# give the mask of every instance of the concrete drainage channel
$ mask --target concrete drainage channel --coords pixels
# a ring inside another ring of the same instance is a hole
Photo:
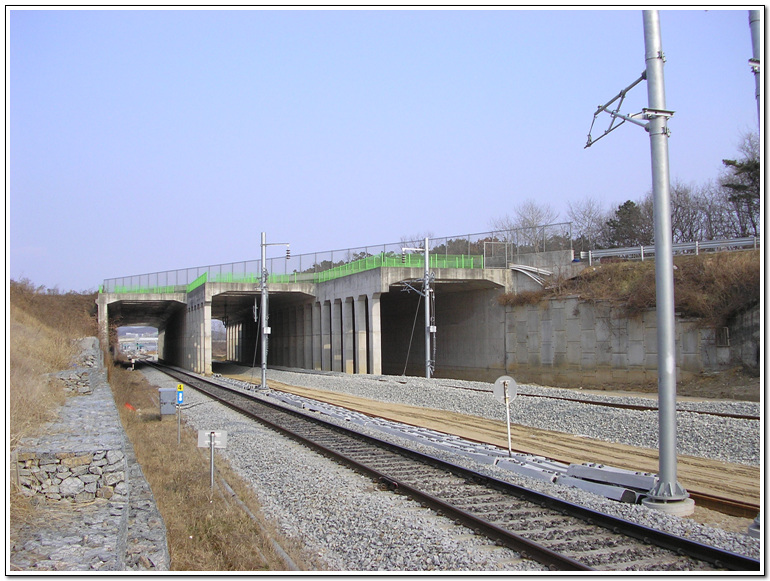
[[[518,453],[511,453],[496,446],[472,441],[426,428],[407,425],[381,418],[375,418],[345,408],[287,393],[257,388],[252,384],[215,374],[214,379],[225,384],[253,394],[259,398],[277,400],[288,406],[327,416],[336,420],[373,429],[442,451],[460,455],[482,464],[495,466],[519,475],[584,490],[620,502],[637,504],[657,482],[657,476],[651,473],[639,472],[592,463],[586,464],[566,464],[543,457]]]

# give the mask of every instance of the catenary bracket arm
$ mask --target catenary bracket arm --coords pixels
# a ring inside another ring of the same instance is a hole
[[[587,148],[597,141],[622,125],[626,120],[646,128],[646,124],[637,119],[638,114],[629,116],[620,114],[619,111],[628,92],[641,82],[646,79],[646,71],[644,71],[638,79],[622,90],[613,98],[603,105],[599,106],[594,114],[593,119],[585,148]],[[598,116],[601,112],[607,112],[612,118],[608,127],[603,134],[595,139],[592,138],[591,132]],[[618,102],[616,107],[612,110],[608,109],[617,101]],[[617,119],[622,120],[616,124]]]

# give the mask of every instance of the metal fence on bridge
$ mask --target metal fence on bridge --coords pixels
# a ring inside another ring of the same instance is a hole
[[[429,239],[430,267],[474,269],[487,268],[505,268],[518,254],[571,249],[571,223],[559,223],[519,229],[497,231]],[[402,247],[423,247],[424,239],[402,239],[401,242],[297,255],[290,258],[278,257],[267,259],[268,283],[308,282],[317,283],[384,266],[393,267],[424,267],[423,253],[407,252],[402,263]],[[109,293],[161,293],[188,292],[204,282],[237,282],[258,284],[261,270],[260,259],[106,279],[99,291]]]

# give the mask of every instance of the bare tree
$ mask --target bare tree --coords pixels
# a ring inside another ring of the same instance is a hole
[[[692,186],[676,181],[671,185],[671,213],[673,243],[692,242],[701,240],[703,236],[704,216],[701,201],[695,193]]]
[[[590,197],[577,203],[569,202],[568,217],[571,221],[573,226],[573,239],[576,243],[577,250],[592,250],[599,246],[604,235],[605,225],[609,218],[607,209],[595,198]]]
[[[711,240],[738,237],[740,229],[732,205],[728,198],[730,194],[723,188],[713,182],[709,181],[697,190],[696,195],[699,210],[701,215],[702,227],[701,240]]]
[[[560,214],[548,204],[540,204],[532,200],[528,199],[515,206],[513,219],[507,214],[503,217],[492,219],[490,224],[493,229],[510,233],[510,238],[507,233],[503,236],[520,247],[529,248],[535,252],[544,250],[545,234],[544,226],[555,223]]]
[[[424,243],[424,239],[427,238],[431,239],[435,237],[434,233],[430,231],[426,231],[425,233],[418,233],[410,236],[402,235],[399,242],[404,247],[422,247]]]

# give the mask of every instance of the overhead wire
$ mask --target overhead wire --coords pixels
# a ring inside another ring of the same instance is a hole
[[[405,376],[407,367],[414,335],[415,328],[416,326],[416,322],[419,312],[420,303],[423,295],[418,293],[418,302],[412,329],[405,362],[404,371],[402,372],[402,376]]]

